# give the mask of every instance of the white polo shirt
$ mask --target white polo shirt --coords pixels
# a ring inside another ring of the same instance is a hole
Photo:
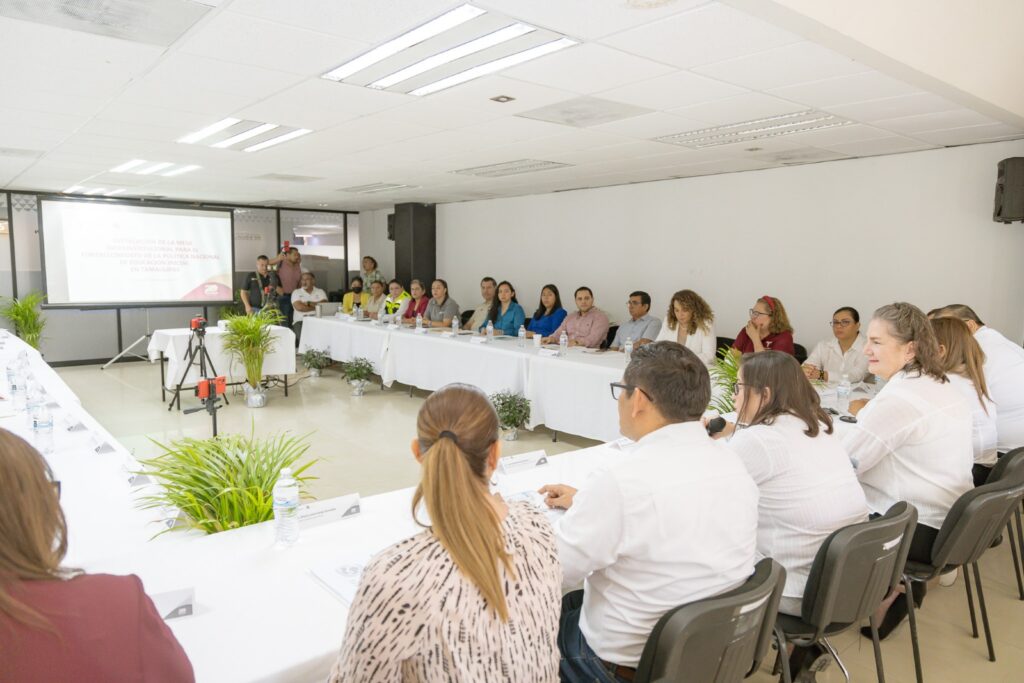
[[[998,413],[996,405],[990,400],[984,398],[980,401],[974,383],[965,376],[949,373],[947,375],[952,385],[964,398],[971,408],[972,422],[972,446],[975,463],[991,467],[997,462],[997,452],[998,430],[997,425]]]
[[[818,342],[808,357],[805,363],[826,371],[830,383],[837,383],[841,381],[843,374],[847,374],[852,383],[861,382],[868,374],[868,360],[864,353],[865,338],[859,333],[850,348],[844,353],[841,349],[838,339],[823,340]]]
[[[995,403],[998,412],[997,417],[998,449],[1001,453],[1024,445],[1024,348],[1008,339],[996,330],[987,326],[981,326],[973,336],[986,355],[984,371],[989,393]]]
[[[558,522],[555,529],[565,588],[577,588],[582,580],[585,593],[579,626],[589,645],[601,659],[630,667],[637,666],[647,638],[660,616],[673,607],[732,589],[748,579],[753,570],[757,528],[757,488],[736,455],[723,443],[710,439],[700,421],[668,425],[641,438],[630,453],[612,467],[593,473],[576,495],[569,511]]]
[[[293,305],[297,302],[301,302],[314,304],[316,303],[325,302],[329,299],[323,290],[315,286],[311,292],[307,292],[304,288],[300,287],[293,291],[291,295],[291,301]],[[307,316],[315,316],[315,311],[303,312],[294,309],[293,318],[293,323],[298,322]]]

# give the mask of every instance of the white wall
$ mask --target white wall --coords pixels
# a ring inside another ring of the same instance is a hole
[[[389,279],[395,277],[395,263],[394,242],[387,239],[387,216],[394,211],[381,209],[372,211],[362,211],[359,215],[359,241],[360,261],[349,265],[350,269],[357,270],[361,268],[361,257],[369,255],[377,260],[381,273]]]
[[[855,305],[866,318],[878,306],[898,299],[912,302],[925,309],[952,302],[971,304],[985,321],[1019,341],[1024,333],[1024,307],[1019,294],[1024,290],[1024,224],[998,224],[991,220],[997,161],[1010,156],[1024,156],[1024,141],[1015,141],[783,168],[559,193],[441,205],[438,209],[438,273],[449,281],[452,295],[464,308],[479,301],[478,281],[484,273],[513,282],[529,315],[536,306],[542,284],[557,283],[569,311],[574,287],[585,283],[594,290],[597,303],[616,320],[623,319],[628,292],[638,288],[652,293],[654,314],[663,317],[672,291],[690,287],[703,295],[715,309],[718,335],[735,337],[757,296],[767,294],[781,298],[790,314],[797,342],[809,347],[831,333],[825,324],[839,305]]]

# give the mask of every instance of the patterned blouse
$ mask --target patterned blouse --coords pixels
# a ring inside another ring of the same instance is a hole
[[[329,679],[331,683],[379,682],[392,681],[432,683],[463,682],[553,683],[558,681],[559,659],[557,640],[562,575],[552,528],[542,512],[526,502],[512,502],[502,526],[516,575],[509,578],[501,565],[510,620],[503,622],[487,605],[478,588],[457,569],[451,557],[429,530],[396,544],[374,557],[366,568],[348,617],[344,642]]]

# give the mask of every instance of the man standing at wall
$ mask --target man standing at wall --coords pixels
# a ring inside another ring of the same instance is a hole
[[[240,296],[247,315],[257,313],[266,305],[271,303],[271,298],[276,299],[276,289],[279,283],[276,274],[269,271],[269,258],[265,255],[259,255],[257,259],[256,270],[246,276],[245,285],[240,291]]]
[[[283,251],[268,263],[278,265],[277,271],[278,283],[276,288],[278,296],[278,306],[286,321],[287,326],[291,326],[294,320],[294,311],[291,301],[293,292],[299,288],[302,271],[300,263],[301,257],[297,248],[291,246],[287,253]]]

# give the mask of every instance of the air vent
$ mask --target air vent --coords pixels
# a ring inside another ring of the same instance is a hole
[[[525,159],[484,166],[480,166],[453,171],[453,173],[491,178],[519,174],[536,172],[572,166],[572,164],[539,160]]]
[[[254,177],[252,179],[281,182],[302,183],[312,182],[325,179],[321,177],[314,177],[298,175],[272,173]]]
[[[378,183],[341,188],[337,191],[364,194],[381,192],[416,187],[408,185],[378,182]]]
[[[580,97],[517,114],[520,117],[578,127],[585,127],[608,123],[649,113],[652,109],[591,97]]]
[[[655,141],[683,146],[694,149],[698,149],[741,142],[747,142],[851,124],[852,121],[824,112],[813,110],[775,116],[710,128],[685,132],[654,138]]]

